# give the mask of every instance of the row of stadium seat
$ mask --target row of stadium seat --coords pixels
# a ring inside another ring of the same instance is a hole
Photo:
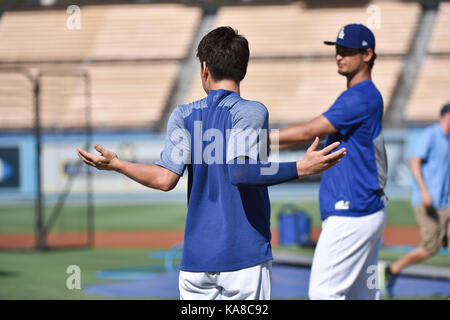
[[[121,5],[87,6],[80,8],[78,20],[75,13],[69,14],[62,10],[5,12],[0,23],[0,60],[5,62],[24,61],[51,61],[128,59],[180,59],[185,57],[201,15],[201,8],[173,5],[155,5]],[[78,30],[76,21],[79,21]]]
[[[439,111],[445,103],[450,103],[449,85],[450,81],[450,3],[446,2],[440,2],[437,14],[436,21],[428,48],[428,55],[422,65],[416,80],[416,84],[411,96],[410,101],[405,111],[405,117],[410,121],[418,122],[429,121],[435,121],[438,119]]]
[[[431,40],[428,48],[430,53],[445,54],[450,54],[450,3],[446,2],[441,2],[438,9],[436,24],[435,24]]]
[[[5,61],[33,61],[111,59],[180,59],[185,57],[201,14],[200,8],[172,5],[141,4],[143,5],[115,5],[82,7],[80,13],[80,29],[69,29],[66,22],[71,21],[69,16],[64,10],[6,12],[2,18],[0,32],[0,60]],[[284,5],[222,7],[218,10],[216,26],[230,25],[236,28],[249,39],[252,57],[259,57],[329,55],[329,49],[323,46],[322,40],[333,39],[343,24],[351,22],[368,24],[373,30],[377,38],[377,53],[382,54],[406,54],[413,36],[420,12],[420,6],[416,3],[372,1],[373,10],[366,11],[366,7],[353,7],[308,9],[302,1]],[[441,29],[445,30],[445,22]]]
[[[405,117],[410,121],[418,122],[431,121],[436,121],[439,116],[439,112],[443,105],[450,102],[450,93],[449,89],[450,85],[450,54],[446,56],[428,57],[423,63],[408,105],[405,111]]]
[[[86,94],[90,94],[90,119],[93,126],[99,129],[129,127],[150,128],[155,127],[162,117],[163,107],[166,103],[169,96],[179,68],[179,64],[175,62],[170,63],[98,64],[84,69],[89,72],[91,85],[90,92],[86,92],[86,86],[84,78],[72,72],[79,66],[72,64],[67,64],[60,66],[60,71],[67,70],[64,76],[54,74],[51,70],[43,66],[40,84],[40,115],[42,125],[47,128],[78,128],[86,125],[86,115],[88,102]],[[30,128],[34,125],[32,85],[26,77],[11,73],[0,73],[0,106],[2,113],[0,120],[0,128]]]
[[[2,65],[12,64],[43,69],[59,68],[70,70],[84,69],[91,73],[92,123],[96,128],[114,128],[127,127],[152,128],[160,122],[180,67],[180,63],[187,55],[202,13],[200,8],[173,4],[139,4],[131,5],[81,6],[80,30],[70,30],[65,26],[69,15],[63,10],[5,12],[0,22],[0,61]],[[333,8],[309,8],[301,1],[286,5],[242,6],[225,6],[218,9],[215,25],[232,25],[248,38],[252,57],[246,78],[242,83],[241,91],[244,98],[260,100],[269,108],[271,123],[276,125],[308,120],[324,111],[345,88],[345,79],[337,74],[332,48],[323,45],[322,40],[334,40],[340,26],[349,22],[371,24],[377,39],[377,59],[373,73],[374,81],[384,96],[386,109],[399,77],[403,59],[408,52],[421,12],[420,6],[413,2],[391,2],[375,0],[368,6]],[[411,99],[405,110],[405,119],[413,121],[431,121],[437,119],[437,111],[449,96],[445,84],[450,82],[450,3],[441,3],[429,48],[429,55],[422,65]],[[83,81],[78,77],[71,77],[69,70],[66,77],[43,76],[41,86],[41,104],[43,126],[50,128],[82,127],[85,123],[84,110],[85,106]],[[0,73],[0,128],[32,128],[33,120],[31,85],[22,76]],[[204,96],[196,71],[191,81],[192,86],[186,101],[198,99]]]
[[[366,6],[334,8],[308,8],[304,2],[298,2],[283,6],[276,5],[272,6],[247,6],[225,7],[219,10],[216,25],[230,25],[235,27],[248,38],[252,56],[257,57],[292,56],[330,56],[330,49],[322,44],[324,40],[334,40],[341,26],[350,23],[361,23],[369,26],[373,30],[377,40],[376,51],[380,54],[406,54],[413,36],[421,9],[418,3],[411,3],[372,1],[366,10]]]
[[[270,124],[279,125],[287,123],[307,121],[320,114],[326,110],[346,87],[346,79],[338,74],[335,60],[329,59],[312,61],[304,60],[253,60],[249,62],[248,74],[241,84],[241,91],[246,99],[259,100],[267,106],[270,117]],[[401,67],[401,62],[399,58],[381,58],[375,65],[373,75],[374,80],[385,98],[385,107],[388,105]],[[188,100],[195,100],[204,96],[200,81],[192,81],[193,85]]]

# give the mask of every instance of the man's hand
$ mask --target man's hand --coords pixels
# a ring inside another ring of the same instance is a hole
[[[95,155],[88,152],[80,148],[77,148],[78,155],[81,159],[85,163],[94,167],[100,170],[117,170],[118,168],[119,160],[116,154],[110,151],[104,149],[99,145],[95,143],[94,148],[102,155]]]
[[[77,147],[78,154],[82,161],[100,170],[114,170],[125,175],[137,182],[147,187],[164,191],[170,191],[176,186],[180,176],[176,173],[156,164],[140,164],[119,160],[116,154],[103,148],[97,144],[93,147],[102,155],[95,155],[87,152]]]
[[[421,195],[421,199],[422,203],[426,208],[430,208],[433,206],[433,202],[432,197],[430,193],[427,189],[422,189],[420,193]]]
[[[328,169],[338,163],[346,154],[346,149],[344,148],[330,154],[329,153],[333,150],[339,146],[340,142],[336,142],[332,144],[321,150],[317,151],[316,150],[319,144],[319,139],[317,136],[312,144],[308,149],[303,159],[297,162],[297,169],[299,178],[310,175],[318,174]]]
[[[433,204],[433,200],[423,177],[422,170],[423,159],[422,158],[413,156],[410,160],[409,165],[414,178],[419,188],[422,204],[427,208],[431,208]]]

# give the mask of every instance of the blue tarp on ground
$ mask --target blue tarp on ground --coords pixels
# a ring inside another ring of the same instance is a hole
[[[100,296],[109,296],[139,298],[179,299],[178,282],[178,271],[157,274],[150,278],[144,278],[140,280],[114,282],[106,284],[101,284],[86,286],[83,289],[85,293]],[[280,265],[274,264],[272,272],[273,288],[272,295],[273,299],[307,298],[307,295],[310,272],[310,268]],[[395,296],[407,297],[420,296],[431,296],[435,295],[450,296],[450,281],[412,277],[399,277],[395,285],[393,292]]]

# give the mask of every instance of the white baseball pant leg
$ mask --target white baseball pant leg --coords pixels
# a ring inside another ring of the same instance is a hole
[[[386,208],[375,213],[361,217],[350,217],[332,216],[323,221],[321,234],[315,250],[311,271],[309,290],[309,298],[316,300],[375,299],[379,297],[379,289],[377,285],[377,274],[378,251],[386,221]]]
[[[271,296],[272,286],[271,282],[272,276],[272,261],[268,261],[255,266],[234,271],[220,272],[196,272],[180,271],[179,276],[179,288],[181,300],[270,300]]]

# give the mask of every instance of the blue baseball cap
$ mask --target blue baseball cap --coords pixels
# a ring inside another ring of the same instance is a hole
[[[375,52],[375,39],[374,35],[370,29],[365,26],[361,24],[348,24],[340,29],[337,38],[335,42],[329,41],[323,41],[327,45],[339,45],[345,47],[356,49],[366,49],[370,48]]]

